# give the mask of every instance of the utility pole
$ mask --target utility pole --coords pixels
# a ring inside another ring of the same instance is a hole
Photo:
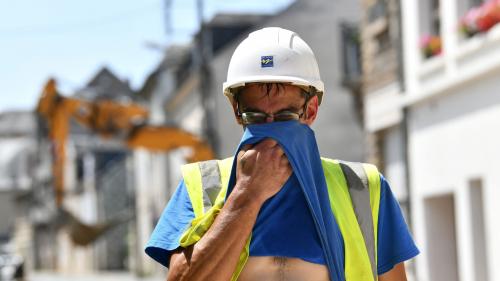
[[[197,37],[194,38],[195,42],[193,58],[195,73],[197,73],[199,78],[199,86],[198,86],[202,107],[203,107],[204,115],[202,122],[202,134],[205,139],[211,146],[216,155],[218,155],[219,143],[217,132],[215,125],[216,103],[212,91],[212,86],[213,80],[211,68],[209,64],[212,56],[212,48],[210,32],[211,32],[206,26],[204,19],[204,4],[203,0],[196,0],[197,19],[200,27]],[[164,0],[164,11],[165,29],[168,37],[172,32],[171,12],[172,8],[172,0]]]
[[[196,41],[198,73],[199,73],[199,89],[202,105],[204,110],[203,129],[203,134],[209,143],[217,156],[219,148],[219,143],[217,133],[215,126],[216,103],[212,93],[212,84],[213,80],[211,68],[209,64],[212,55],[211,38],[208,33],[211,31],[207,29],[204,19],[204,6],[203,0],[197,0],[197,12],[200,25],[199,37]]]
[[[172,31],[172,19],[171,14],[172,0],[164,0],[164,15],[165,27],[165,31],[167,35],[167,37],[171,35]]]

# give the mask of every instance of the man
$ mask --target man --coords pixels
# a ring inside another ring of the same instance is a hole
[[[231,103],[237,122],[246,129],[234,160],[230,159],[190,164],[183,167],[183,179],[161,217],[146,248],[146,252],[157,261],[169,268],[168,280],[317,280],[380,281],[407,280],[403,262],[419,254],[386,181],[372,165],[341,162],[325,158],[320,158],[313,132],[309,127],[316,119],[324,90],[316,60],[310,48],[296,33],[280,28],[265,28],[250,34],[235,50],[228,69],[228,77],[223,90]]]

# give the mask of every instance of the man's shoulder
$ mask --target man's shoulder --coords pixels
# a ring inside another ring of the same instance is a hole
[[[335,177],[354,178],[358,178],[363,182],[365,186],[372,185],[380,186],[381,180],[381,175],[377,167],[373,164],[369,163],[348,161],[323,157],[321,157],[322,164],[325,175],[328,177],[328,175]]]
[[[226,174],[230,171],[232,166],[234,157],[229,157],[222,159],[213,159],[195,162],[185,164],[181,165],[181,169],[183,177],[189,176],[193,176],[193,174],[204,173],[203,171],[208,172],[219,170],[221,173]]]
[[[234,156],[232,156],[230,157],[218,159],[209,159],[195,162],[187,163],[180,166],[196,166],[201,164],[216,163],[224,162],[224,163],[228,162],[232,163]]]
[[[357,166],[359,166],[366,167],[378,170],[376,165],[372,164],[373,163],[363,162],[351,161],[333,158],[325,157],[322,156],[321,159],[322,163],[325,163],[337,165]]]

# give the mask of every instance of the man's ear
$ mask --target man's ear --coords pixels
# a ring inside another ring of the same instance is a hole
[[[306,116],[305,123],[310,126],[315,120],[317,116],[318,112],[319,105],[318,104],[318,98],[317,96],[313,96],[308,102],[307,108],[306,111]]]

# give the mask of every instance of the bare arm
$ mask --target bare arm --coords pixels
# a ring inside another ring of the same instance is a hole
[[[168,280],[228,280],[230,279],[237,264],[238,259],[255,222],[260,206],[259,202],[253,200],[235,188],[235,189],[228,199],[226,204],[212,226],[199,242],[187,249],[173,254],[171,258],[169,276]]]
[[[170,261],[168,280],[230,280],[235,269],[240,255],[252,230],[258,213],[263,203],[270,197],[277,193],[291,174],[291,168],[281,148],[276,142],[270,139],[266,139],[252,148],[248,147],[238,154],[237,169],[237,181],[233,191],[228,198],[224,206],[211,227],[198,243],[186,249],[181,249],[173,254]]]
[[[379,276],[379,281],[407,281],[406,275],[404,262],[402,262],[394,266],[394,268],[387,272]]]

